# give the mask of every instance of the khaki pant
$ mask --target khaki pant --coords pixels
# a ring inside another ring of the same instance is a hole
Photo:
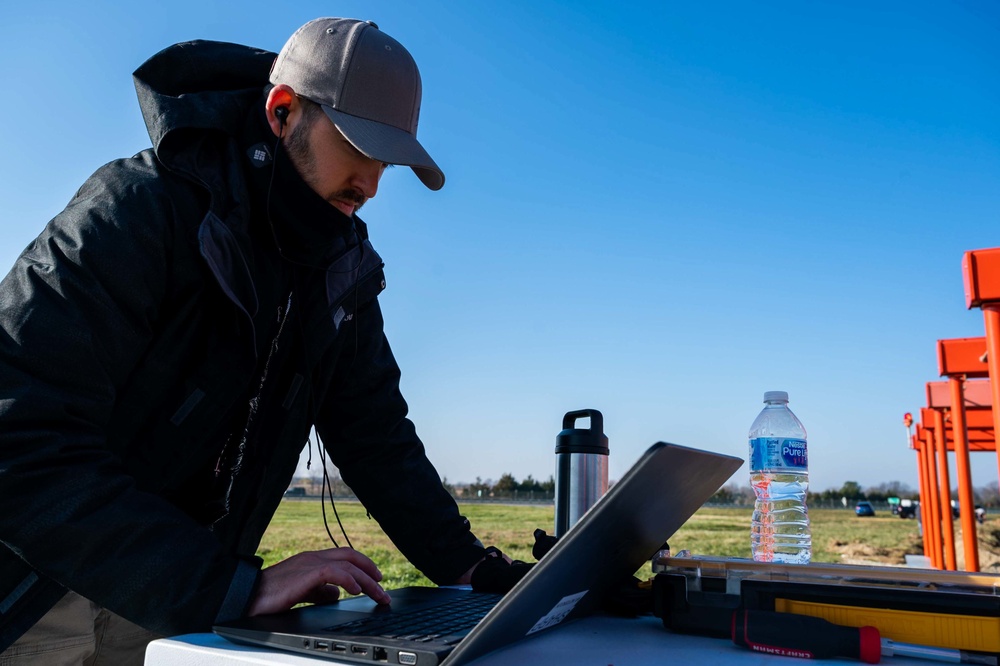
[[[4,652],[0,653],[0,666],[142,666],[147,644],[160,636],[131,623],[72,592],[68,592],[51,610]]]

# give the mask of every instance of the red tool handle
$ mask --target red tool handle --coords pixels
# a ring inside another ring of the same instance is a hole
[[[758,610],[741,610],[734,613],[732,623],[732,639],[735,644],[760,652],[788,656],[819,659],[840,656],[850,657],[868,663],[879,663],[881,655],[881,640],[878,630],[874,627],[855,628],[837,625],[820,618],[802,615]]]

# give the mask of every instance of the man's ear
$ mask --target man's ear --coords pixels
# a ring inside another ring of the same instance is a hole
[[[265,110],[267,121],[275,136],[281,136],[293,126],[300,116],[301,105],[293,89],[285,84],[278,84],[269,91],[265,105]]]

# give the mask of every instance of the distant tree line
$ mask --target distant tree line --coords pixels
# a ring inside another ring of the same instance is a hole
[[[812,507],[839,507],[845,504],[852,506],[859,500],[865,500],[878,504],[887,502],[889,497],[897,497],[901,499],[919,499],[919,492],[906,484],[896,481],[883,483],[864,489],[856,481],[847,481],[839,488],[830,488],[820,492],[808,491],[807,496],[807,504]],[[734,482],[722,487],[708,502],[712,504],[729,505],[753,505],[755,498],[753,490],[749,485]],[[1000,507],[1000,484],[992,482],[985,486],[973,489],[974,503],[986,507]],[[958,499],[957,488],[952,490],[952,499]]]
[[[450,483],[446,478],[442,480],[445,489],[457,499],[471,501],[553,501],[555,492],[555,481],[553,476],[542,482],[529,475],[519,482],[512,473],[503,473],[497,481],[478,477],[472,483]],[[903,499],[919,499],[919,492],[899,481],[886,482],[865,488],[855,481],[847,481],[839,488],[829,488],[820,492],[808,491],[807,504],[815,508],[853,506],[858,500],[864,500],[883,505],[891,496]],[[303,488],[307,496],[318,496],[322,493],[336,497],[353,497],[353,493],[333,468],[325,482],[320,468],[312,471],[309,477],[293,479],[292,488]],[[718,490],[709,500],[709,504],[745,506],[753,505],[756,496],[748,483],[732,482]],[[1000,507],[1000,484],[992,482],[973,491],[975,504],[989,508]],[[952,498],[957,500],[957,489],[953,489]]]
[[[442,481],[446,489],[457,499],[472,500],[480,499],[537,501],[550,500],[554,499],[555,489],[555,481],[552,475],[545,481],[539,481],[529,475],[519,482],[511,473],[504,473],[495,483],[490,479],[484,481],[478,476],[474,483],[462,484],[450,484],[446,478]]]
[[[504,473],[496,482],[491,479],[484,480],[479,476],[473,483],[450,483],[445,477],[442,481],[444,487],[456,499],[473,500],[553,501],[555,492],[555,481],[552,475],[545,481],[535,480],[531,474],[519,481],[510,473]],[[336,470],[332,470],[325,480],[321,469],[313,470],[308,477],[298,477],[293,480],[289,488],[302,488],[306,496],[319,496],[323,494],[335,497],[354,497],[353,492],[341,478]],[[299,490],[289,496],[302,496]]]

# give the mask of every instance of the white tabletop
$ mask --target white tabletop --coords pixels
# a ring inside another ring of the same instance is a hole
[[[558,627],[489,654],[476,661],[477,666],[506,666],[529,663],[575,664],[599,666],[661,666],[665,664],[738,665],[800,666],[811,663],[856,665],[861,662],[848,659],[817,662],[761,654],[737,647],[729,640],[677,634],[665,630],[660,620],[654,617],[631,619],[598,616],[583,619]],[[192,634],[155,641],[147,648],[145,666],[244,666],[251,665],[310,666],[353,663],[237,645],[213,634]],[[883,659],[883,663],[893,666],[927,666],[928,661],[894,657]]]

